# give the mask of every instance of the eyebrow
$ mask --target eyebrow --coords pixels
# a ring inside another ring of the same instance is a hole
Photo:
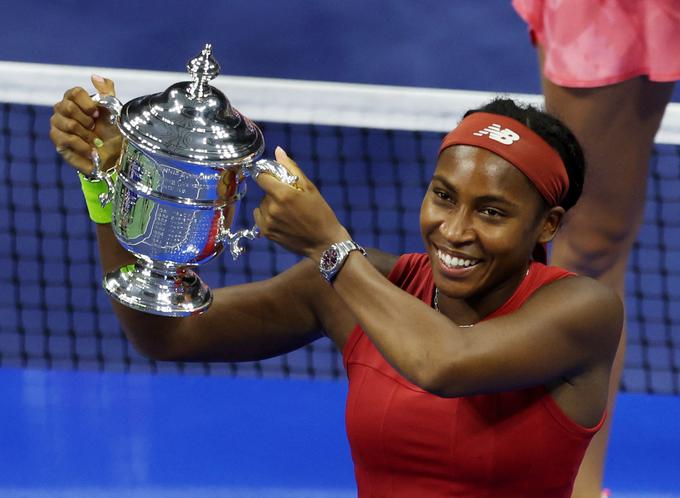
[[[491,195],[484,195],[476,198],[476,202],[489,203],[497,203],[504,204],[512,208],[519,208],[519,205],[509,200],[505,197],[497,195],[489,194]],[[450,183],[444,178],[438,175],[434,175],[432,178],[433,181],[436,180],[443,184],[446,188],[458,194],[459,190],[455,186]]]

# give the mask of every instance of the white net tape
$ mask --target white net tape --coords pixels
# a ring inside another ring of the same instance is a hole
[[[542,96],[529,94],[502,94],[487,92],[324,82],[228,76],[219,76],[211,83],[224,92],[235,107],[255,121],[305,123],[386,129],[395,129],[444,132],[450,130],[466,110],[477,107],[498,95],[505,95],[527,103],[542,105]],[[82,86],[91,90],[89,80],[91,73],[99,74],[115,81],[119,97],[124,102],[135,97],[159,92],[176,82],[189,79],[186,73],[10,62],[0,61],[0,102],[7,102],[51,106],[59,100],[65,89],[75,86]],[[656,138],[657,143],[680,144],[680,104],[670,104]]]

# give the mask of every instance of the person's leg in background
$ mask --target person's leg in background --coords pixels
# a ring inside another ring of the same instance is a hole
[[[609,86],[584,89],[567,88],[556,85],[543,77],[542,82],[547,110],[562,120],[572,131],[583,146],[588,169],[583,194],[577,206],[573,209],[553,244],[551,263],[597,279],[614,289],[624,298],[625,275],[629,253],[636,238],[643,215],[649,160],[654,138],[673,90],[673,83],[652,83],[645,77],[639,77]],[[625,325],[610,382],[609,416],[605,426],[593,439],[585,456],[575,483],[573,498],[599,498],[602,485],[605,459],[616,395],[624,363],[626,335]],[[539,47],[539,57],[542,65],[542,55]]]

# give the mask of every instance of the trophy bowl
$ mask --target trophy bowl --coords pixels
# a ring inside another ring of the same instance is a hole
[[[112,96],[92,95],[93,100],[107,109],[123,135],[122,151],[116,167],[106,172],[100,171],[98,157],[94,159],[93,179],[107,182],[110,191],[100,197],[101,204],[112,203],[112,228],[119,243],[137,258],[134,264],[124,266],[104,276],[103,286],[112,298],[133,309],[164,316],[187,316],[205,311],[213,300],[211,290],[192,269],[207,262],[222,252],[226,242],[234,259],[243,253],[242,240],[258,237],[257,226],[232,232],[232,226],[240,201],[246,193],[246,178],[265,172],[294,187],[297,178],[275,161],[260,158],[264,149],[263,135],[257,126],[233,107],[223,93],[208,83],[220,73],[209,43],[187,66],[192,81],[176,83],[161,93],[136,98],[124,104]]]

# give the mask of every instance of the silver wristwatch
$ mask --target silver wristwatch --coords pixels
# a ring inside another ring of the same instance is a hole
[[[319,265],[319,269],[324,278],[331,284],[345,262],[350,252],[358,250],[366,257],[366,251],[353,240],[344,241],[332,244],[322,253]]]

